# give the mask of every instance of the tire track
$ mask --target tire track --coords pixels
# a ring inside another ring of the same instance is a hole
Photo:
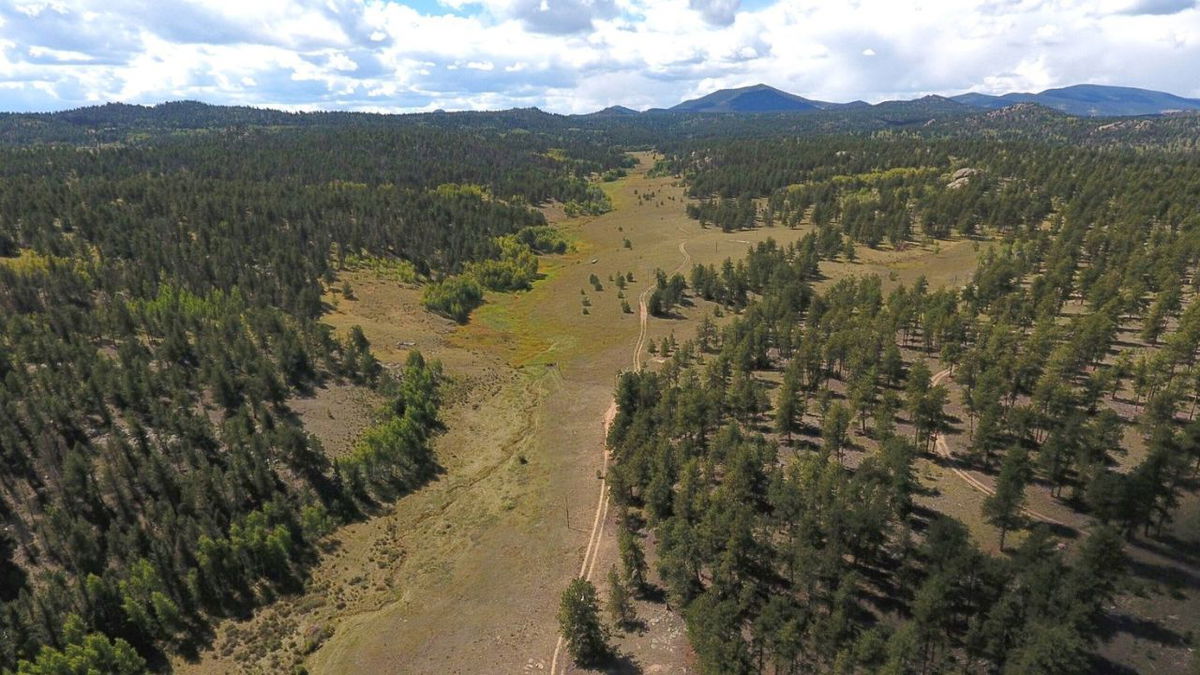
[[[995,495],[995,490],[956,466],[957,462],[943,438],[943,434],[936,434],[935,439],[935,447],[936,453],[948,461],[950,470],[957,475],[969,485],[978,491],[990,496]],[[1030,518],[1071,529],[1082,529],[1034,510],[1022,507],[1021,512]],[[950,375],[951,370],[945,369],[935,374],[931,379],[931,385],[936,386],[944,379]]]
[[[590,582],[595,570],[601,541],[603,537],[609,502],[609,493],[607,489],[606,474],[609,456],[606,440],[609,428],[617,412],[617,405],[614,398],[603,418],[604,444],[602,451],[603,458],[600,482],[600,493],[587,548],[580,569],[578,576]],[[638,296],[639,316],[639,333],[634,347],[633,360],[634,371],[639,371],[643,368],[642,353],[645,346],[648,326],[648,298],[655,288],[655,284],[648,284]],[[686,247],[687,239],[680,241],[678,249],[684,258],[670,274],[675,274],[686,268],[691,263],[692,258]],[[549,672],[553,675],[558,672],[558,662],[564,643],[561,633],[557,639],[550,666]],[[568,668],[564,662],[563,673]]]

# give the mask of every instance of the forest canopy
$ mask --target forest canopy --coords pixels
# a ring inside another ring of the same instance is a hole
[[[620,376],[609,482],[622,516],[620,587],[644,593],[652,564],[706,672],[794,670],[1079,672],[1088,669],[1106,605],[1118,591],[1127,539],[1151,536],[1169,523],[1200,462],[1200,428],[1192,418],[1198,394],[1200,219],[1200,120],[1190,115],[1115,127],[1030,107],[970,116],[926,101],[812,116],[556,116],[533,110],[400,116],[281,112],[180,103],[150,108],[114,105],[53,115],[0,115],[0,632],[0,669],[21,672],[136,672],[203,645],[215,623],[302,588],[324,538],[334,529],[418,488],[441,472],[432,441],[442,431],[441,400],[447,372],[415,351],[395,371],[381,367],[361,329],[338,335],[320,321],[340,271],[367,268],[421,291],[426,308],[460,322],[491,292],[522,291],[539,279],[538,256],[565,253],[569,245],[539,209],[551,203],[586,218],[614,207],[596,182],[620,176],[637,148],[659,152],[657,172],[685,182],[697,228],[812,227],[791,246],[763,242],[741,259],[656,278],[649,313],[666,321],[690,303],[710,303],[726,319],[704,321],[694,339],[665,343],[662,368]],[[1002,480],[983,517],[1005,534],[1031,528],[1007,556],[986,554],[957,521],[920,512],[913,465],[947,432],[951,385],[964,391],[969,440],[961,460]],[[878,276],[822,283],[822,262],[852,258],[857,245],[898,250],[951,238],[990,242],[961,288],[932,289],[925,281],[885,291]],[[300,424],[288,401],[331,382],[372,388],[384,402],[348,452],[334,459]],[[1095,522],[1070,556],[1022,514],[1023,494],[1037,482]],[[576,587],[563,622],[594,636],[595,591]],[[1146,452],[1121,469],[1125,431],[1140,437]],[[1117,395],[1131,397],[1129,420],[1112,411]],[[583,657],[601,657],[591,639],[572,645]],[[648,535],[658,544],[649,562],[639,547]]]

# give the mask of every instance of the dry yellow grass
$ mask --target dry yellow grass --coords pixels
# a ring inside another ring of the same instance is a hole
[[[819,289],[847,276],[878,275],[881,279],[885,292],[899,285],[911,286],[923,275],[931,288],[958,287],[968,282],[977,262],[980,251],[990,243],[984,241],[960,238],[950,240],[914,245],[900,251],[888,248],[873,249],[860,245],[855,247],[856,260],[852,263],[841,260],[822,262],[821,269],[827,279],[818,284]]]

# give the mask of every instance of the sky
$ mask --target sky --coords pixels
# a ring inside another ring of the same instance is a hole
[[[764,83],[807,97],[831,101],[908,99],[928,94],[1027,92],[1080,83],[1137,86],[1200,98],[1200,8],[1197,0],[404,0],[0,0],[0,110],[25,112],[67,109],[113,101],[147,104],[184,99],[295,110],[336,109],[385,112],[536,107],[559,113],[587,112],[618,104],[638,109],[666,106],[722,88]]]

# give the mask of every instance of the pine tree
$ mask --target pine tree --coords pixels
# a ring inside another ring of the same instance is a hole
[[[567,645],[568,651],[577,663],[584,666],[595,665],[608,656],[609,652],[606,633],[599,619],[599,610],[596,590],[592,582],[576,577],[562,594],[558,618],[561,634]]]
[[[792,440],[792,434],[800,430],[800,420],[804,412],[802,402],[798,399],[798,395],[796,378],[785,375],[782,385],[779,391],[774,423],[774,429],[777,434],[785,437],[789,444]]]
[[[631,625],[635,618],[634,610],[629,592],[615,565],[610,567],[607,577],[609,589],[607,608],[610,618],[619,629]]]
[[[840,463],[842,459],[842,453],[847,443],[852,412],[839,401],[832,404],[829,408],[822,422],[822,431],[823,449],[835,455]]]
[[[645,587],[647,566],[644,553],[635,533],[627,527],[623,526],[619,529],[618,540],[618,546],[622,567],[623,581],[627,589],[636,594],[641,593]]]
[[[1023,523],[1022,509],[1025,488],[1028,481],[1028,462],[1026,450],[1018,446],[1013,446],[1006,454],[995,487],[995,493],[985,499],[982,507],[984,516],[990,523],[1000,529],[999,547],[1003,551],[1007,532]]]

